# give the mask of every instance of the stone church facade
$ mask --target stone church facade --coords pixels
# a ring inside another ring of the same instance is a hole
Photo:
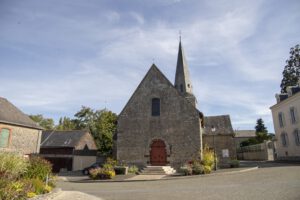
[[[136,165],[142,167],[149,165],[158,165],[162,166],[167,165],[177,168],[192,158],[199,156],[199,153],[202,148],[202,127],[203,114],[196,109],[196,99],[192,92],[192,85],[189,77],[189,73],[182,47],[180,42],[179,47],[175,82],[174,86],[154,64],[153,64],[118,117],[117,133],[114,137],[116,157],[118,161]]]

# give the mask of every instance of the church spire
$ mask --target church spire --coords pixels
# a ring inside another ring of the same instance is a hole
[[[182,46],[181,42],[181,38],[180,36],[179,49],[178,54],[176,71],[175,82],[175,86],[178,91],[182,94],[184,95],[187,93],[192,94],[192,86],[191,82],[188,68],[188,64],[187,64]]]
[[[179,92],[182,95],[196,107],[197,100],[193,94],[192,90],[192,86],[191,82],[190,77],[188,66],[184,53],[181,42],[181,35],[180,37],[179,46],[177,62],[175,80],[175,87]]]

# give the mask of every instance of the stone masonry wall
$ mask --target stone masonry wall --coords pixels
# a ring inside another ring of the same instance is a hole
[[[213,137],[212,135],[208,135],[204,134],[203,137],[203,147],[206,145],[213,149],[215,147],[218,159],[219,166],[222,167],[229,167],[229,164],[230,160],[235,159],[236,159],[236,147],[234,143],[234,139],[232,135],[216,135]],[[228,149],[229,153],[229,157],[223,157],[223,152],[221,151],[226,149]]]
[[[39,148],[41,136],[41,131],[36,129],[29,128],[12,125],[8,125],[6,124],[0,123],[0,129],[2,128],[6,128],[11,130],[11,132],[9,144],[7,148],[0,148],[0,151],[21,152],[19,153],[26,154],[39,153]]]
[[[168,156],[167,159],[170,165],[176,168],[198,154],[201,147],[201,139],[199,115],[198,111],[184,98],[180,96],[178,92],[156,67],[152,67],[124,109],[119,116],[118,120],[117,155],[119,161],[137,165],[141,167],[150,164],[150,150],[151,142],[155,139],[162,139],[165,143]],[[160,98],[160,116],[151,116],[151,104],[152,98]]]

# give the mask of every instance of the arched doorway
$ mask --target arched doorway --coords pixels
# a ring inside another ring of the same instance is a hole
[[[163,140],[158,139],[154,139],[152,142],[151,146],[150,155],[150,164],[156,166],[163,166],[167,164],[167,157],[166,146]]]

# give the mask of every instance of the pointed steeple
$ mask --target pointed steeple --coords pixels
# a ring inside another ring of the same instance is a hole
[[[193,94],[192,90],[192,86],[191,82],[190,77],[188,66],[184,53],[181,42],[181,36],[180,38],[178,54],[176,70],[175,81],[175,87],[179,92],[181,94],[191,101],[194,105],[196,104],[196,100]]]
[[[178,54],[176,71],[175,82],[175,86],[180,93],[183,94],[188,93],[192,94],[192,84],[191,84],[189,72],[188,67],[182,46],[181,41],[180,39],[179,45],[179,49]]]

